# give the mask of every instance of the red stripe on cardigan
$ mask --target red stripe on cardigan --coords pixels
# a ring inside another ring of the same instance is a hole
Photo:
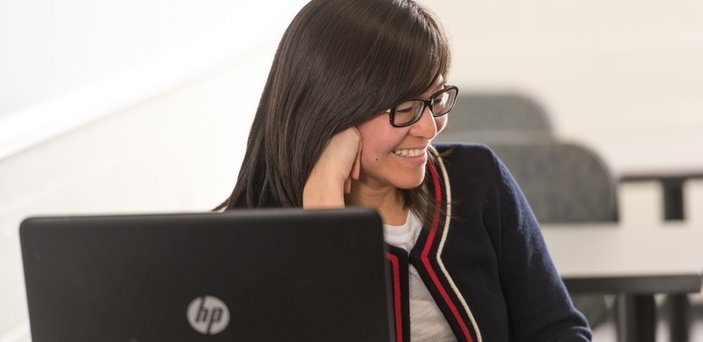
[[[402,316],[401,303],[400,277],[399,262],[398,257],[394,255],[389,252],[386,252],[386,257],[391,263],[391,269],[393,280],[394,304],[395,323],[396,341],[403,342]]]
[[[443,299],[447,304],[454,317],[459,324],[461,329],[465,336],[466,341],[473,342],[473,339],[465,322],[462,318],[456,306],[451,300],[447,292],[441,283],[437,275],[431,265],[429,258],[429,252],[437,232],[440,219],[442,200],[442,194],[439,180],[439,176],[433,163],[429,161],[428,165],[432,176],[435,193],[435,203],[436,207],[433,215],[432,222],[426,243],[421,254],[421,259],[431,278],[435,286],[438,290]]]

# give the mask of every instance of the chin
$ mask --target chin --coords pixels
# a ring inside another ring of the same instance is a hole
[[[397,187],[395,188],[407,190],[414,189],[418,187],[423,183],[424,179],[424,173],[422,176],[415,179],[410,179],[396,182],[395,186]]]

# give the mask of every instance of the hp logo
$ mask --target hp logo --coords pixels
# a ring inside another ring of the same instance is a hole
[[[187,311],[187,317],[189,322],[194,329],[200,333],[206,335],[212,335],[220,333],[228,326],[230,318],[229,310],[223,301],[213,296],[203,296],[194,299],[189,305]]]

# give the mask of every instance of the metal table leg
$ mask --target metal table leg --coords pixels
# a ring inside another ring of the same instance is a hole
[[[617,310],[618,342],[655,342],[656,334],[656,324],[657,320],[656,307],[654,299],[654,295],[628,295],[624,294],[617,297]]]
[[[686,294],[673,294],[666,297],[667,301],[670,306],[669,320],[670,334],[670,342],[689,342],[689,313],[690,304]],[[662,179],[662,186],[664,198],[664,219],[668,221],[685,219],[684,218],[683,187],[684,179],[679,177],[668,178]]]

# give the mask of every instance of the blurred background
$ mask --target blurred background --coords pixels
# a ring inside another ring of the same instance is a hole
[[[295,0],[250,1],[138,0],[63,0],[0,0],[0,290],[0,341],[30,341],[17,227],[23,218],[33,215],[196,211],[209,210],[226,197],[232,189],[243,154],[249,127],[278,42],[290,19],[307,1]],[[660,164],[663,170],[674,164],[686,170],[703,170],[703,95],[703,2],[694,0],[596,0],[585,2],[538,0],[528,2],[508,0],[482,1],[418,0],[440,18],[448,32],[454,49],[451,81],[464,92],[521,94],[542,106],[557,139],[584,145],[602,157],[615,176],[637,171],[639,164]],[[633,217],[643,213],[660,219],[661,189],[655,184],[647,182],[621,186],[621,217]],[[685,185],[687,219],[699,220],[703,209],[703,182],[691,179]],[[608,324],[596,331],[597,340],[615,340]],[[693,328],[692,340],[703,341],[703,327]],[[665,326],[657,332],[666,341]]]

